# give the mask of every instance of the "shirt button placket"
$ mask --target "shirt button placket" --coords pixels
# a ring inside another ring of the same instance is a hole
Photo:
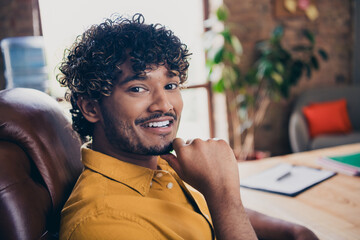
[[[171,182],[169,182],[166,187],[169,189],[172,189],[173,187],[173,183]]]

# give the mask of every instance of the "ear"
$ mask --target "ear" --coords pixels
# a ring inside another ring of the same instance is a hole
[[[90,122],[93,123],[95,123],[99,121],[101,117],[101,113],[100,111],[99,104],[96,100],[85,98],[87,97],[79,97],[77,101],[77,104],[84,117]]]

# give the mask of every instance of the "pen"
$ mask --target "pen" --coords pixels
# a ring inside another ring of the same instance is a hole
[[[287,172],[276,179],[276,181],[280,181],[283,180],[283,179],[288,177],[291,176],[291,171],[289,171]]]

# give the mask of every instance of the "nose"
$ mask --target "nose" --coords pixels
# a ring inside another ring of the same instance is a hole
[[[159,90],[153,93],[152,97],[152,101],[149,107],[149,111],[152,112],[160,112],[165,113],[171,111],[169,110],[173,110],[173,106],[171,103],[170,98],[170,94],[167,94],[165,89],[161,89],[163,90]]]

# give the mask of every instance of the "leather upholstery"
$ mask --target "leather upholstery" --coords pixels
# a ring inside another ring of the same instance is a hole
[[[70,122],[65,116],[62,109],[56,101],[47,94],[33,89],[17,88],[0,91],[0,239],[56,239],[59,225],[59,214],[83,168],[80,158],[80,149],[81,143],[77,134],[72,130]]]

